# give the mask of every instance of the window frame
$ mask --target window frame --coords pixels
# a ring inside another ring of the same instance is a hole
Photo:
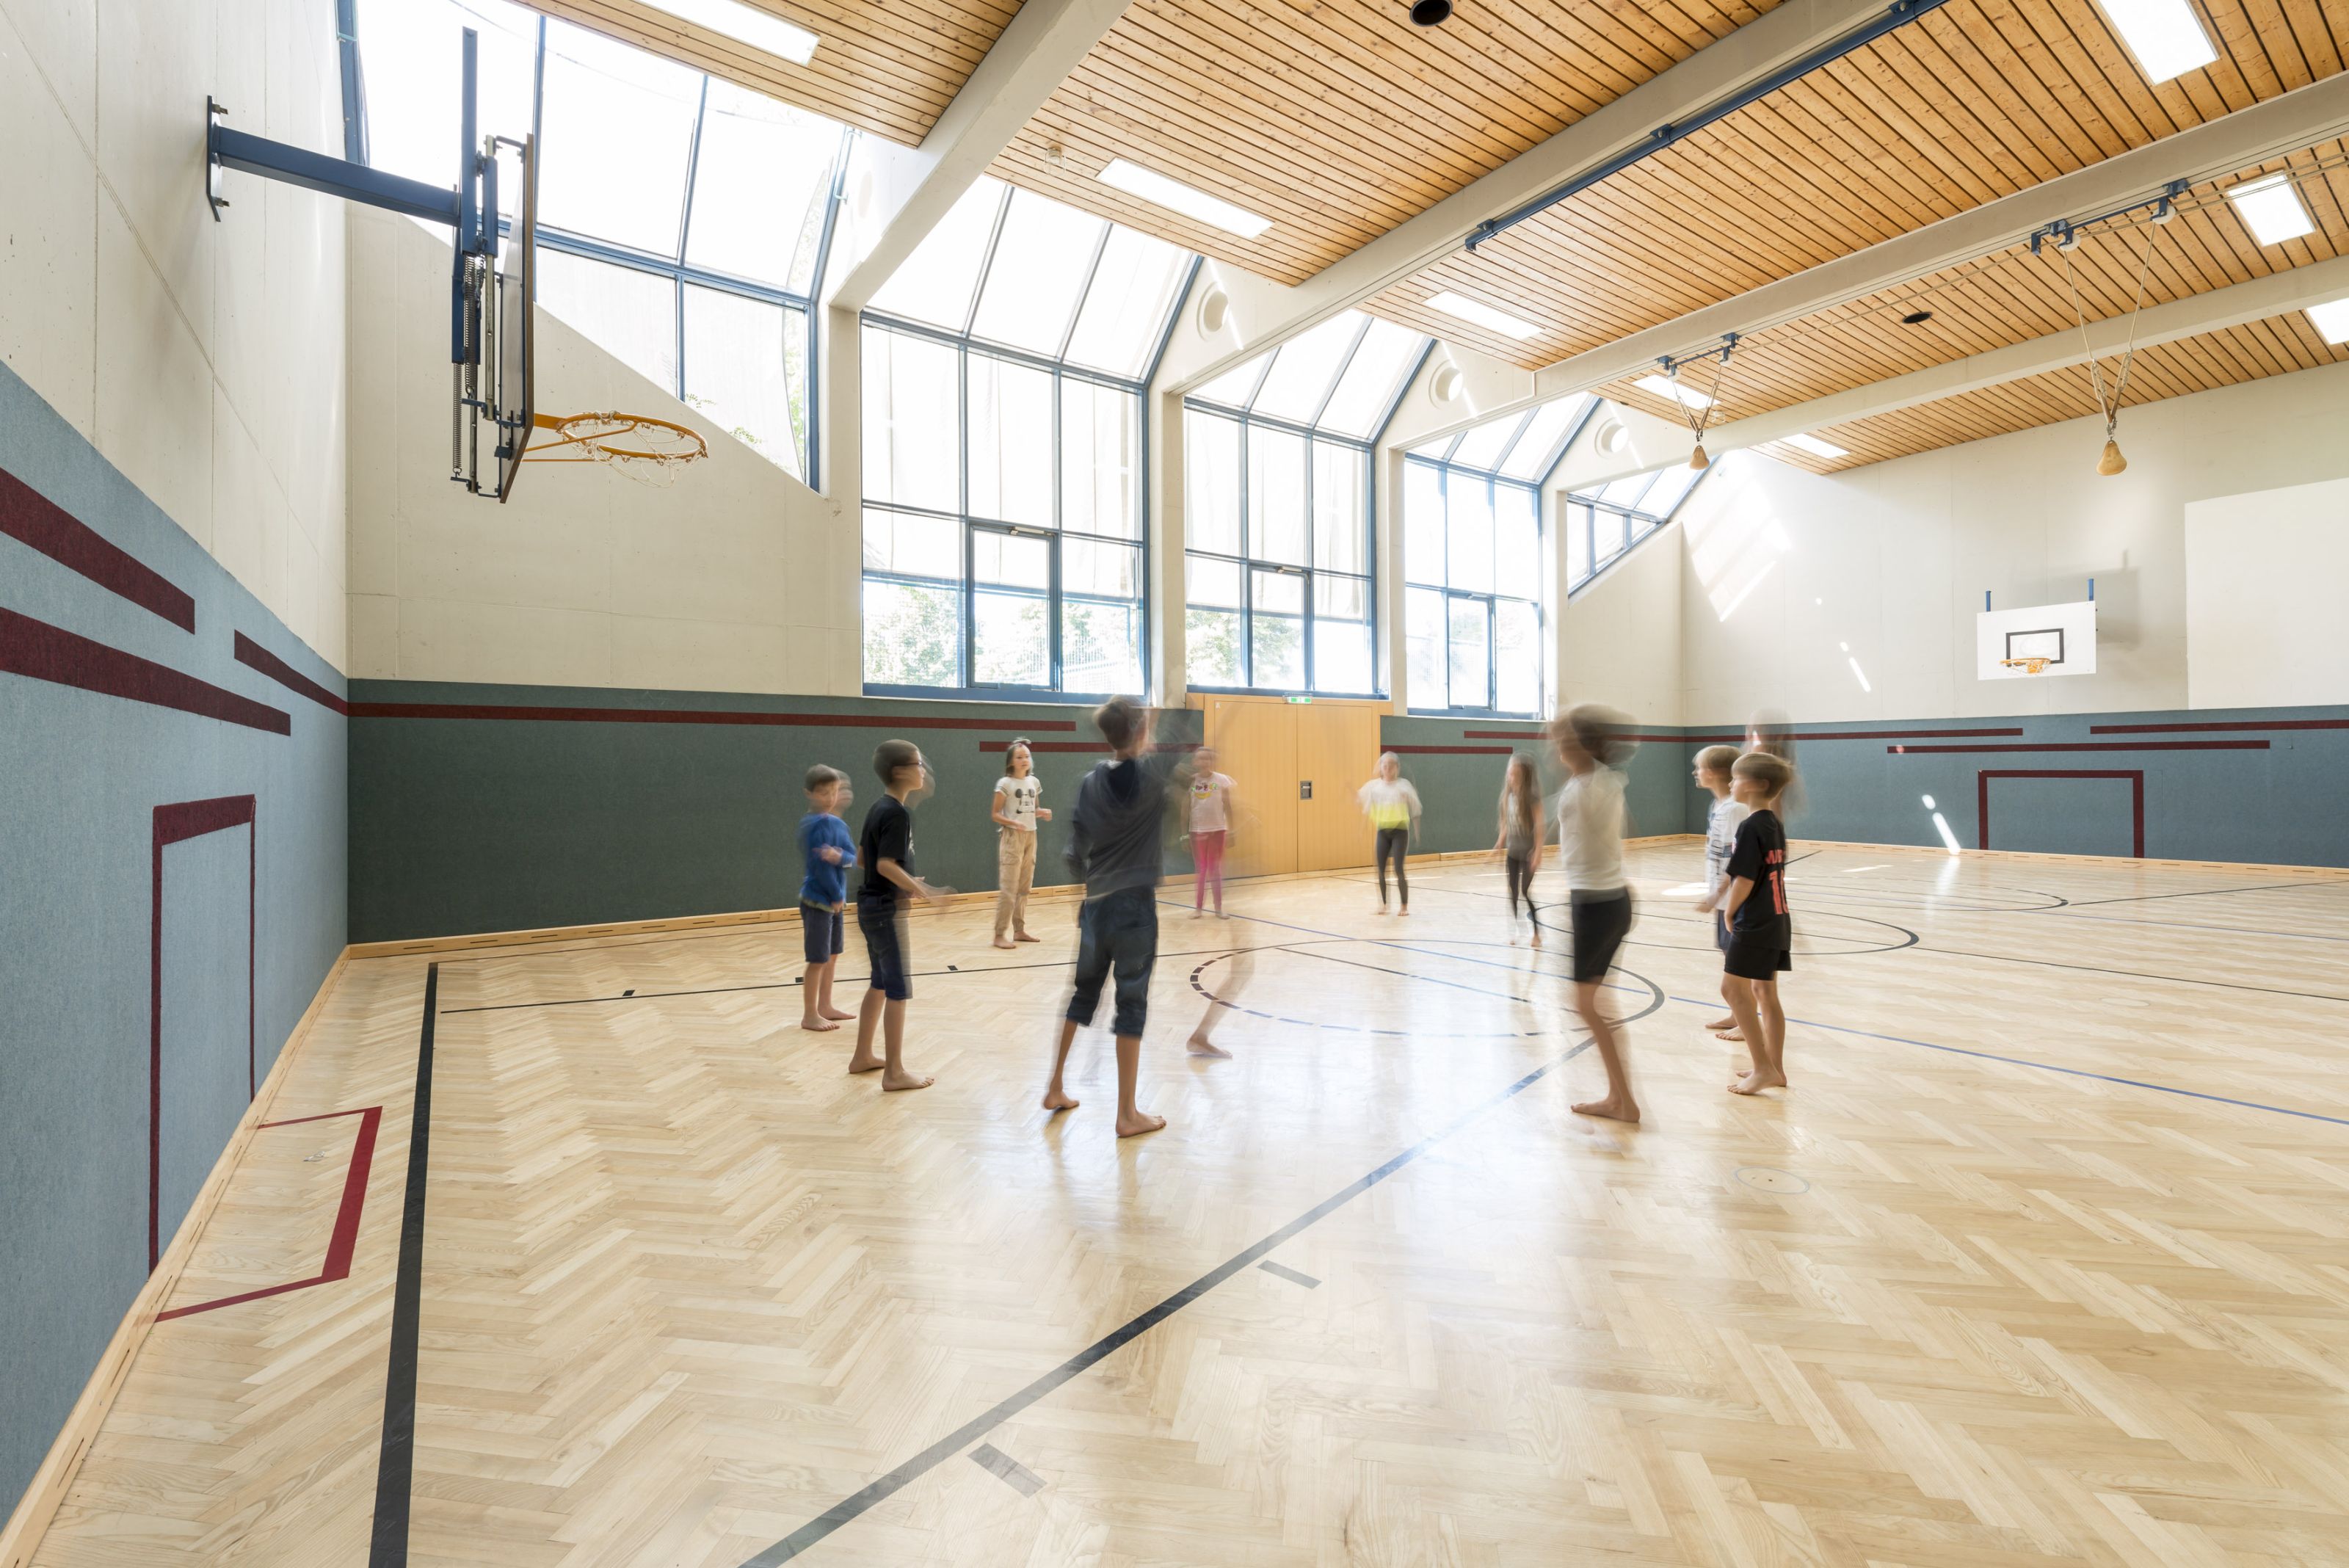
[[[1406,452],[1401,528],[1411,529],[1409,467],[1414,463],[1434,473],[1443,502],[1444,537],[1439,557],[1445,563],[1444,583],[1413,581],[1409,573],[1410,549],[1403,550],[1406,617],[1403,632],[1408,637],[1408,598],[1414,590],[1437,594],[1444,607],[1446,634],[1446,698],[1452,697],[1449,664],[1449,628],[1454,602],[1482,603],[1485,621],[1485,703],[1425,707],[1413,704],[1407,667],[1402,695],[1405,713],[1454,717],[1524,720],[1542,717],[1547,697],[1546,664],[1532,709],[1524,711],[1497,707],[1500,684],[1498,664],[1499,605],[1503,602],[1532,607],[1537,645],[1547,630],[1547,607],[1543,595],[1527,596],[1454,587],[1450,582],[1450,489],[1454,479],[1486,486],[1489,499],[1496,503],[1502,487],[1527,493],[1535,520],[1537,553],[1547,544],[1548,530],[1542,495],[1542,480],[1517,480],[1492,471],[1453,464],[1442,459]],[[1560,453],[1568,447],[1588,416],[1587,410],[1560,441]],[[1489,507],[1497,535],[1498,505]]]
[[[1598,484],[1588,490],[1565,493],[1558,501],[1561,509],[1559,549],[1568,551],[1571,542],[1566,531],[1578,525],[1583,527],[1588,568],[1580,576],[1569,578],[1566,593],[1569,600],[1587,589],[1646,541],[1669,526],[1712,471],[1709,465],[1684,487],[1670,509],[1661,514],[1643,510],[1639,505],[1602,501],[1599,496],[1609,484],[1640,476],[1638,472]],[[1601,517],[1612,518],[1621,531],[1620,543],[1603,557],[1597,552],[1598,524]],[[1650,482],[1636,500],[1642,501],[1654,490],[1657,482],[1674,466],[1669,464],[1646,472]]]

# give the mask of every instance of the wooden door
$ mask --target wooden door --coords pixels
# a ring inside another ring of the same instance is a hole
[[[1297,805],[1297,870],[1311,871],[1359,867],[1371,863],[1373,838],[1356,801],[1356,790],[1371,775],[1379,753],[1379,710],[1369,704],[1315,704],[1294,707],[1299,801]],[[1311,784],[1309,798],[1302,785]]]
[[[1234,779],[1242,811],[1233,828],[1227,875],[1285,874],[1297,869],[1297,730],[1293,709],[1283,701],[1208,695],[1206,700],[1205,735],[1218,753],[1218,769]]]

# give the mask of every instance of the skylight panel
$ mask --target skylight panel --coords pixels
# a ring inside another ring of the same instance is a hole
[[[841,126],[714,77],[709,83],[697,160],[686,259],[691,265],[804,293],[809,289],[842,137]]]
[[[1463,436],[1451,459],[1454,465],[1489,472],[1495,468],[1524,423],[1525,416],[1522,412],[1513,412],[1474,427]]]
[[[1658,476],[1655,471],[1622,477],[1609,483],[1596,495],[1598,501],[1630,510],[1641,510],[1640,502]]]
[[[2158,84],[2216,61],[2217,50],[2188,0],[2097,0],[2100,6],[2119,33],[2148,81]]]
[[[1202,400],[1231,408],[1246,409],[1270,361],[1271,355],[1260,355],[1231,369],[1190,395]]]
[[[2306,307],[2305,314],[2324,341],[2332,345],[2349,344],[2349,295],[2340,298]]]
[[[1653,485],[1641,501],[1637,510],[1660,521],[1669,519],[1682,501],[1708,471],[1692,470],[1684,465],[1675,465],[1657,472]]]
[[[1806,433],[1799,433],[1783,439],[1783,443],[1823,459],[1833,460],[1849,456],[1848,451],[1814,435]]]
[[[1178,290],[1193,257],[1191,253],[1120,225],[1113,225],[1081,306],[1067,353],[1070,361],[1131,379],[1143,376],[1164,332]]]
[[[1424,335],[1374,317],[1320,415],[1319,428],[1360,439],[1371,438],[1394,401],[1403,378],[1413,370],[1429,340]]]
[[[357,28],[365,44],[368,93],[367,125],[372,166],[444,188],[455,178],[459,88],[457,71],[460,26],[473,26],[479,37],[478,122],[481,131],[520,137],[532,128],[534,63],[539,21],[536,15],[505,0],[471,0],[468,5],[419,4],[417,0],[360,0]]]
[[[1661,374],[1651,373],[1637,379],[1633,385],[1668,400],[1676,400],[1687,409],[1702,410],[1712,406],[1713,399],[1684,383],[1677,382]]]
[[[2226,188],[2224,194],[2258,243],[2263,246],[2277,244],[2313,233],[2315,225],[2288,173],[2277,173]]]
[[[816,35],[771,13],[734,0],[644,0],[652,8],[801,66],[808,65],[820,42]]]
[[[1483,302],[1446,290],[1432,296],[1427,302],[1430,306],[1468,323],[1520,340],[1528,339],[1537,335],[1540,329],[1537,325]]]
[[[1282,343],[1249,411],[1301,424],[1312,422],[1329,396],[1335,379],[1368,320],[1360,311],[1348,310]]]
[[[1102,182],[1159,206],[1247,239],[1256,239],[1271,227],[1271,221],[1204,191],[1121,158],[1113,158],[1097,176]]]
[[[876,293],[871,306],[875,311],[960,333],[967,320],[989,238],[1007,190],[992,178],[980,178],[964,195]]]
[[[1590,402],[1589,393],[1579,393],[1538,406],[1513,445],[1502,460],[1498,472],[1507,477],[1523,480],[1539,480],[1554,462],[1558,447]]]
[[[550,20],[544,64],[540,217],[544,223],[660,255],[676,254],[692,140],[704,79],[701,73],[584,29]],[[528,129],[526,122],[505,131],[517,136]]]
[[[1021,189],[1013,192],[982,286],[971,335],[1041,355],[1058,356],[1107,225],[1104,220]]]

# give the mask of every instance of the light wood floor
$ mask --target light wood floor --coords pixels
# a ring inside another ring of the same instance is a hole
[[[2349,877],[1827,849],[1794,868],[1799,966],[1786,981],[1792,1089],[1752,1101],[1722,1092],[1734,1056],[1699,1028],[1716,1010],[1718,963],[1687,902],[1701,850],[1678,844],[1636,854],[1644,911],[1617,979],[1648,1123],[1633,1131],[1568,1113],[1600,1080],[1567,1020],[1561,952],[1509,946],[1497,867],[1423,869],[1408,922],[1374,918],[1366,873],[1235,888],[1227,922],[1166,908],[1143,1081],[1166,1133],[1118,1145],[1108,1038],[1081,1035],[1071,1079],[1083,1108],[1052,1120],[1035,1108],[1071,948],[1068,905],[1039,905],[1041,948],[993,950],[981,909],[917,921],[911,1058],[938,1086],[892,1096],[843,1073],[848,1037],[799,1033],[795,928],[608,940],[441,962],[424,1248],[410,1562],[436,1564],[739,1564],[750,1561],[853,1564],[2272,1563],[2349,1561]],[[37,1561],[46,1565],[360,1563],[372,1521],[425,963],[355,961],[273,1114],[385,1108],[349,1279],[158,1324]],[[344,1184],[356,1117],[261,1133],[174,1305],[314,1273]],[[1199,992],[1233,985],[1238,947],[1255,950],[1227,1063],[1185,1058]],[[1206,1286],[1090,1365],[1087,1348],[1203,1279]]]

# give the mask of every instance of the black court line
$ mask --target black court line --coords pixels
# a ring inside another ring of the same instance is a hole
[[[1421,1140],[1116,1329],[782,1539],[745,1561],[741,1568],[772,1568],[801,1554],[987,1435],[1312,1226],[1393,1175],[1590,1048],[1587,1039],[1526,1075],[1438,1131]]]
[[[2082,915],[2067,915],[2069,919],[2097,923],[2115,923],[2182,930],[2261,935],[2285,939],[2338,943],[2349,940],[2349,937],[2199,922],[2169,921],[2123,917],[2103,917]]]
[[[2332,877],[2314,879],[2302,879],[2288,883],[2259,885],[2244,888],[2202,890],[2073,901],[2073,908],[2116,903],[2220,896],[2270,890],[2301,889],[2343,886],[2349,878]]]
[[[2102,966],[2064,963],[2054,961],[1982,953],[1920,945],[1915,950],[1919,952],[2087,972],[2094,972],[2195,987],[2224,989],[2337,1002],[2349,1002],[2349,997],[2195,978],[2190,976],[2130,971]]]
[[[369,1568],[404,1568],[408,1562],[413,1478],[421,1286],[439,964],[429,965],[423,1001],[404,1200],[390,1333],[375,1507],[371,1529]]]
[[[1032,1497],[1046,1485],[1041,1478],[989,1444],[983,1444],[970,1454],[972,1460],[1028,1497]]]
[[[1313,1277],[1272,1261],[1267,1260],[1258,1262],[1257,1269],[1308,1289],[1317,1289],[1320,1282]]]

